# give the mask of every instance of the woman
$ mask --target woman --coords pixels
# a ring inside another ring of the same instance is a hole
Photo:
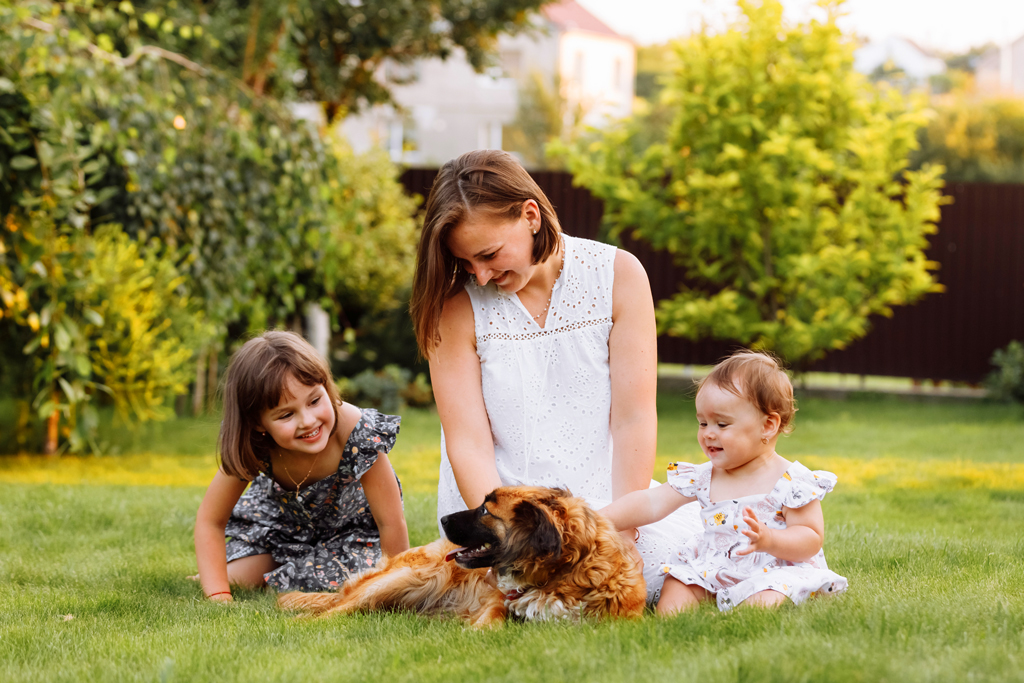
[[[410,309],[420,350],[428,359],[442,427],[442,459],[438,496],[438,517],[482,504],[485,495],[500,485],[563,486],[599,509],[624,494],[650,486],[656,448],[656,332],[652,296],[646,274],[636,257],[610,246],[563,235],[551,204],[533,180],[510,154],[484,149],[463,155],[443,165],[428,197]],[[656,572],[700,529],[696,509],[690,504],[668,519],[629,535],[643,557],[650,601],[655,599],[662,580]]]

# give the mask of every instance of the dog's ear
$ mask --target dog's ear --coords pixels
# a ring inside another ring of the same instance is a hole
[[[523,540],[531,545],[538,555],[549,555],[560,556],[562,551],[562,541],[561,534],[544,508],[528,501],[522,501],[514,507],[514,527],[525,532]]]

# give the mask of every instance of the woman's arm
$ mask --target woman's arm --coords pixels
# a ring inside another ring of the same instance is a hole
[[[225,529],[233,508],[247,486],[247,482],[238,479],[218,470],[206,492],[197,513],[194,534],[195,549],[199,575],[202,588],[205,595],[216,601],[231,601],[226,558]]]
[[[372,515],[380,533],[381,547],[385,555],[393,556],[409,548],[408,532],[403,509],[400,490],[395,474],[388,458],[383,452],[378,452],[378,459],[363,475],[360,480]]]
[[[619,531],[646,525],[662,519],[683,505],[696,499],[685,497],[666,483],[655,488],[638,490],[624,495],[599,511],[609,519]]]
[[[820,501],[815,500],[799,508],[783,508],[786,524],[786,529],[770,529],[759,521],[751,508],[744,508],[743,520],[751,528],[742,532],[749,540],[749,545],[735,553],[742,556],[756,551],[765,552],[782,560],[794,562],[802,562],[814,557],[823,546],[824,534],[824,523]]]
[[[432,386],[441,423],[444,430],[447,453],[461,495],[468,509],[479,507],[488,493],[502,485],[495,463],[493,439],[482,393],[480,362],[476,352],[474,321],[469,294],[463,290],[445,303],[440,324],[441,341],[429,358]]]
[[[609,355],[612,397],[610,427],[613,440],[612,493],[613,500],[630,492],[650,487],[656,452],[657,428],[656,396],[657,380],[657,335],[652,294],[646,272],[638,260],[627,252],[620,250],[615,254],[613,296],[613,325],[609,340]]]

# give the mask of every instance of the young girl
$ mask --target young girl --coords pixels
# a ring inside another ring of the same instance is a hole
[[[220,466],[197,511],[195,544],[200,583],[207,598],[217,601],[232,601],[229,585],[249,587],[270,586],[278,590],[322,591],[341,585],[348,576],[372,566],[384,554],[391,555],[409,548],[399,483],[386,456],[396,441],[400,418],[342,403],[326,363],[306,341],[294,333],[271,331],[247,342],[235,355],[229,367],[224,394],[224,413],[219,442]]]
[[[630,493],[602,510],[621,530],[657,521],[693,499],[700,502],[704,533],[697,546],[680,553],[678,563],[663,566],[661,572],[667,575],[657,608],[660,615],[695,608],[700,601],[716,598],[719,609],[725,611],[743,602],[765,606],[779,605],[787,597],[797,604],[814,595],[845,591],[847,580],[828,569],[822,552],[824,525],[820,500],[834,487],[836,476],[824,471],[812,472],[798,462],[789,462],[774,451],[779,435],[790,431],[795,409],[792,385],[776,361],[766,354],[742,351],[723,361],[700,383],[696,399],[699,444],[710,462],[700,465],[673,463],[668,466],[668,482],[656,488]]]

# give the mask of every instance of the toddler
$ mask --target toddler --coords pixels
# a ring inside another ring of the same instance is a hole
[[[773,607],[788,598],[797,604],[816,594],[834,594],[847,589],[847,580],[828,569],[822,550],[824,529],[821,500],[835,485],[836,475],[822,471],[813,472],[799,463],[786,460],[774,451],[779,435],[789,431],[796,410],[791,383],[775,359],[764,353],[742,351],[721,362],[699,385],[696,401],[698,441],[709,462],[700,465],[670,463],[666,485],[629,493],[601,511],[621,529],[635,528],[661,519],[679,507],[696,499],[700,504],[704,533],[694,548],[681,552],[678,560],[661,567],[666,578],[657,607],[659,615],[695,608],[702,601],[714,598],[722,612],[742,603]]]

